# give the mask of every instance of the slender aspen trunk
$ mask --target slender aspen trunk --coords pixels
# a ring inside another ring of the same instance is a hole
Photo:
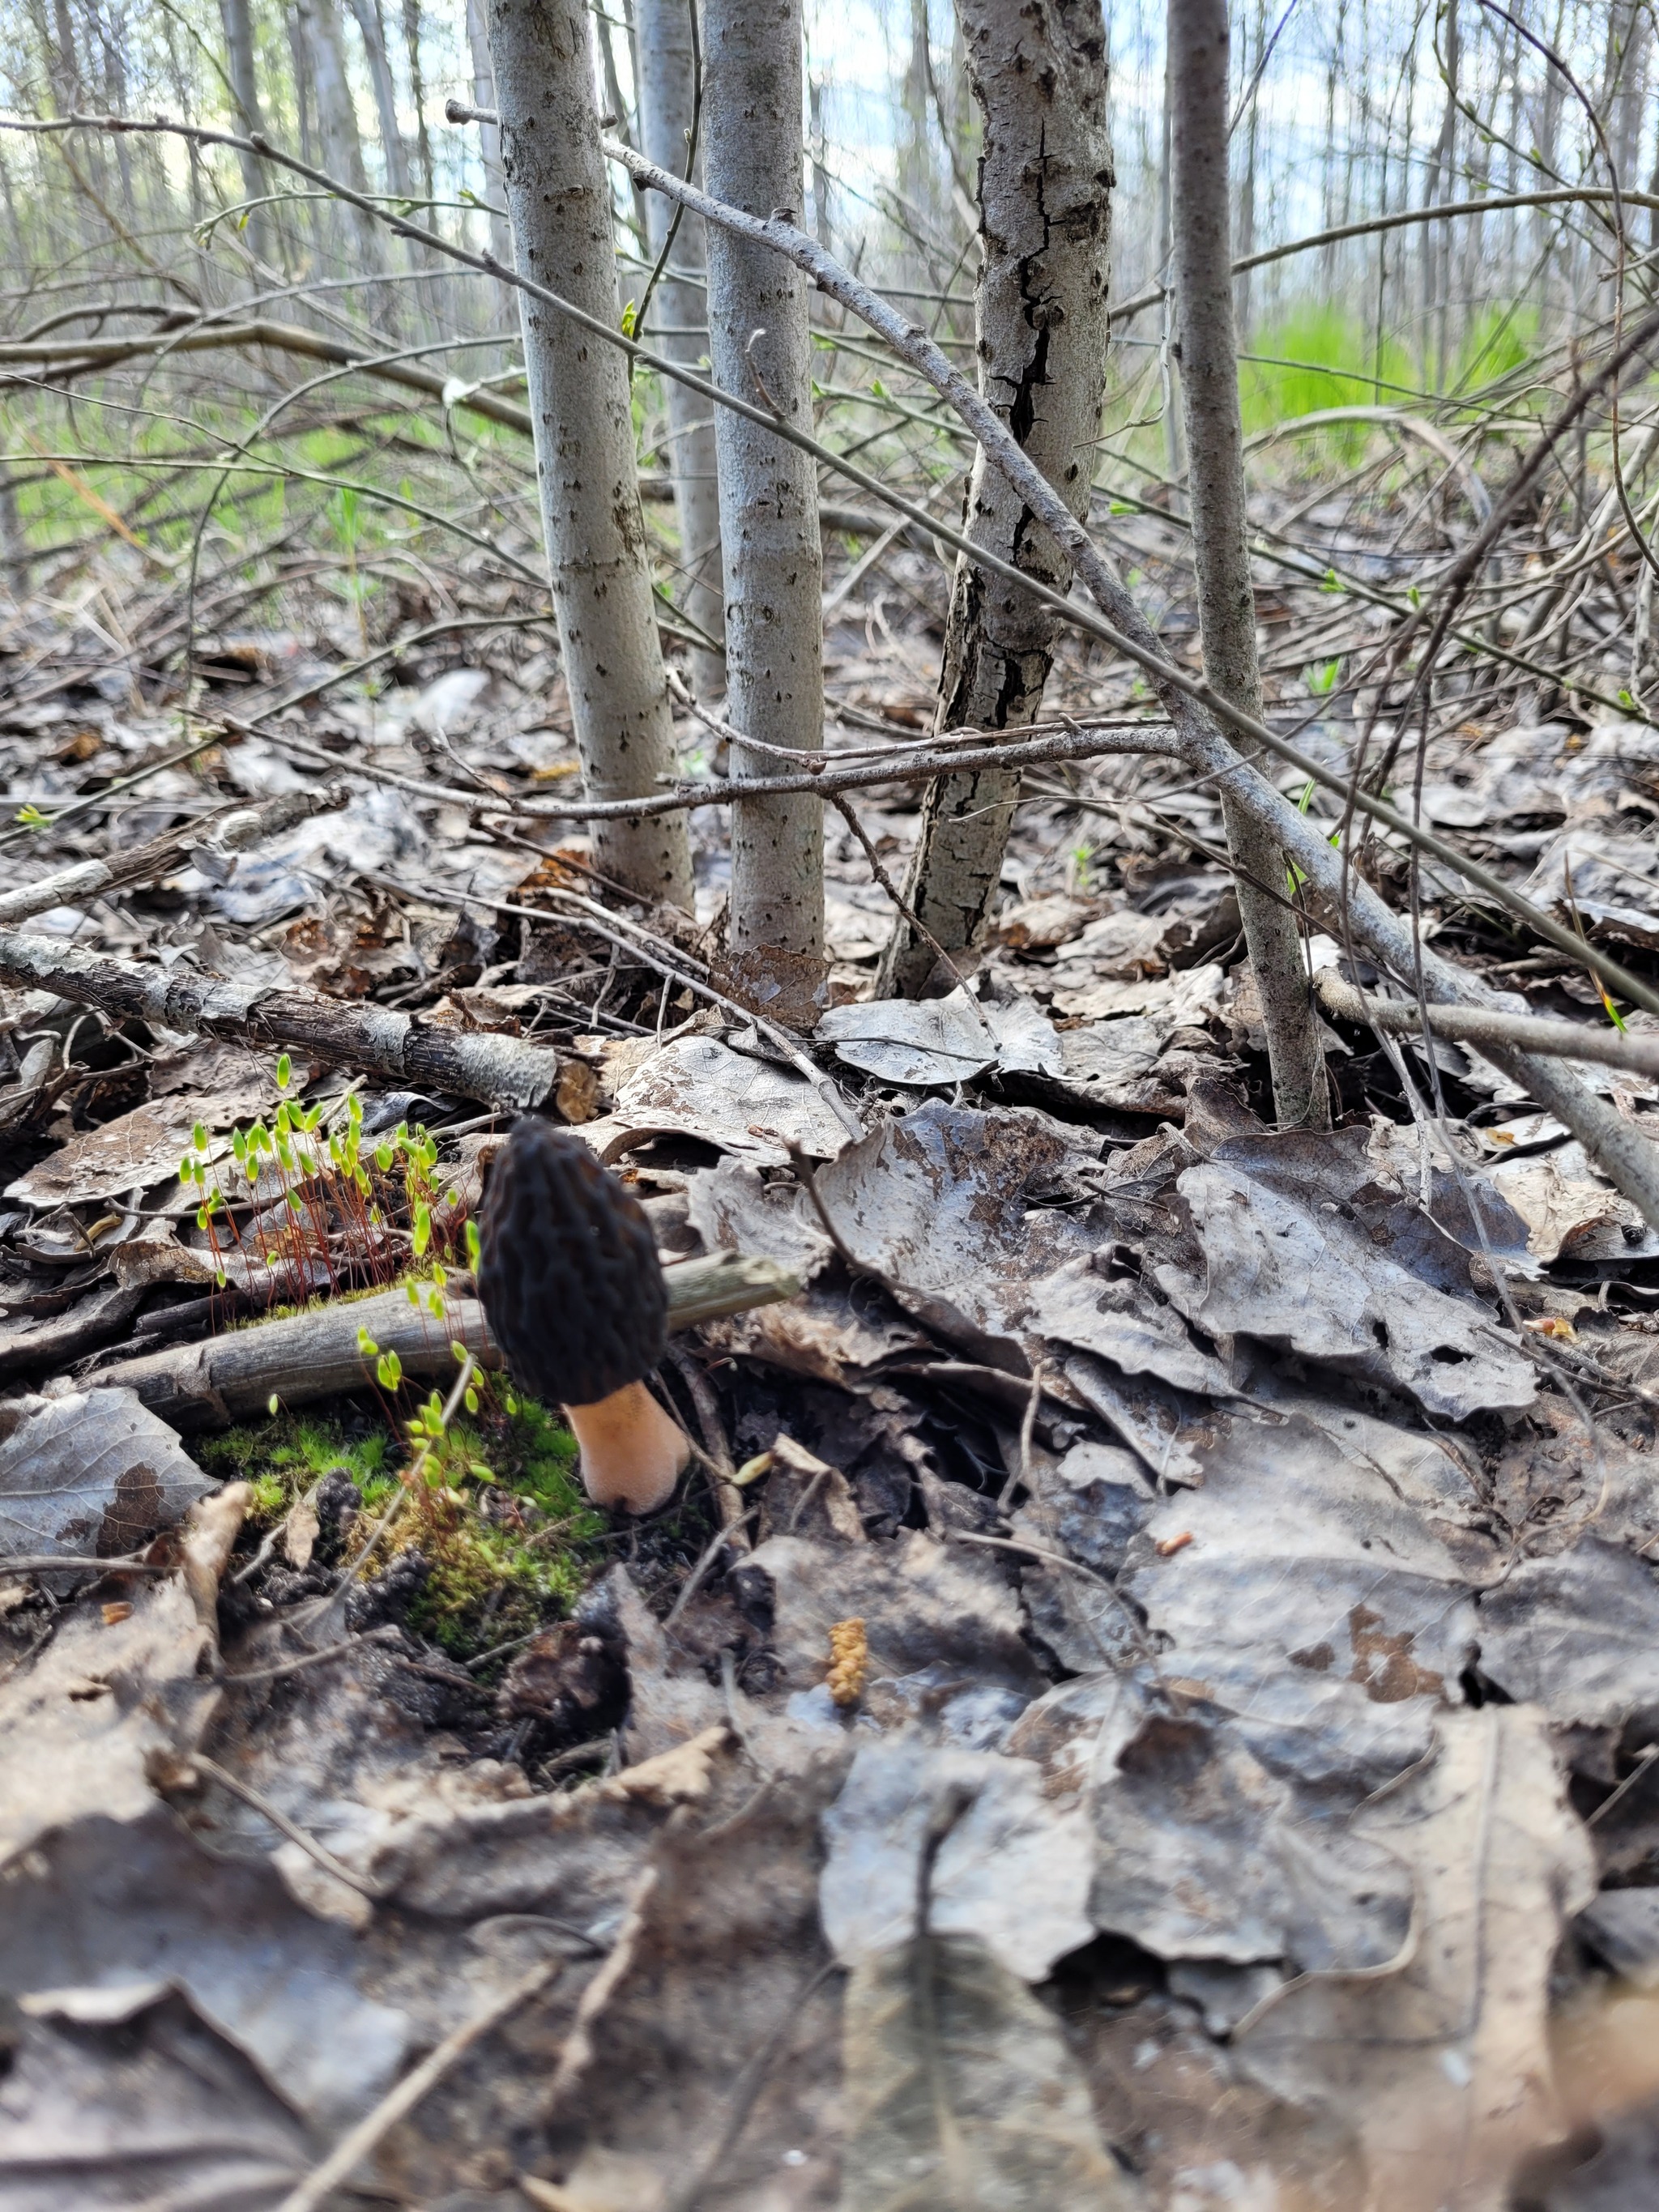
[[[521,293],[526,368],[544,534],[574,734],[592,798],[635,798],[652,793],[672,765],[672,730],[639,494],[628,373],[622,354]],[[507,196],[519,270],[609,324],[617,315],[612,212],[599,135],[588,15],[581,0],[494,0],[490,36]],[[683,816],[605,822],[595,830],[596,861],[601,871],[642,896],[690,908],[692,874]]]
[[[397,111],[395,88],[382,27],[373,0],[348,0],[363,42],[382,141],[387,189],[395,193],[407,195],[411,189],[409,166]]]
[[[960,0],[969,83],[984,119],[980,190],[981,258],[975,297],[980,391],[1079,519],[1086,513],[1106,369],[1111,167],[1108,131],[1106,44],[1100,0],[1037,0],[1017,11],[994,0]],[[1051,665],[1056,617],[1007,580],[986,575],[963,556],[956,569],[940,681],[937,726],[1016,730],[1036,719]],[[907,902],[947,952],[970,946],[985,925],[998,889],[1018,775],[995,769],[945,779],[931,787],[907,886]],[[966,532],[976,544],[1062,592],[1070,581],[1069,560],[982,453],[976,458],[968,494]],[[878,989],[914,995],[926,985],[937,954],[902,921],[896,925]]]
[[[368,189],[355,106],[347,70],[343,30],[336,0],[295,0],[295,16],[307,53],[314,97],[321,166],[362,192]],[[367,270],[379,273],[385,266],[385,234],[371,216],[356,211],[342,216],[352,256]]]
[[[342,24],[335,0],[295,0],[295,14],[307,40],[316,106],[322,166],[361,191],[368,188],[356,112],[348,77]]]
[[[726,613],[727,718],[736,728],[775,744],[813,750],[823,742],[822,564],[815,468],[809,456],[723,408],[715,420]],[[704,125],[708,191],[754,215],[803,208],[802,27],[799,0],[704,0]],[[779,255],[716,228],[707,240],[711,354],[716,382],[805,430],[812,427],[806,279]],[[738,802],[733,806],[731,942],[735,951],[769,948],[817,955],[823,951],[822,802],[808,793]],[[733,746],[733,778],[775,773],[775,762]]]
[[[228,80],[235,103],[239,133],[262,133],[265,128],[258,91],[251,0],[221,0],[221,17],[226,41]],[[255,254],[269,264],[276,260],[269,210],[261,207],[248,219],[247,235]],[[250,152],[239,155],[245,198],[251,201],[266,197],[269,189],[260,161]]]
[[[1226,0],[1170,0],[1168,14],[1174,155],[1174,251],[1190,503],[1205,673],[1216,691],[1260,719],[1262,708],[1248,541],[1242,429],[1232,311],[1228,171],[1229,53]],[[1294,914],[1272,893],[1287,884],[1285,860],[1275,842],[1224,795],[1223,811],[1249,951],[1267,1029],[1276,1115],[1281,1127],[1329,1126],[1324,1063]]]
[[[666,393],[673,485],[681,541],[682,603],[695,623],[717,641],[724,635],[718,475],[714,422],[708,402],[672,381]],[[640,62],[639,119],[645,157],[677,174],[684,175],[696,106],[697,58],[693,39],[695,0],[635,0],[635,22]],[[647,337],[667,357],[695,366],[709,352],[706,286],[676,282],[665,273],[655,292]],[[706,271],[705,228],[700,218],[685,214],[674,234],[669,266],[697,276]],[[725,690],[725,663],[719,654],[699,650],[692,655],[696,689],[707,696]],[[661,195],[646,196],[652,253],[661,256],[676,210]],[[693,181],[702,182],[701,121],[697,121],[698,154]]]
[[[433,150],[426,115],[426,93],[422,64],[422,0],[402,0],[402,21],[411,97],[416,116],[416,155],[420,189],[428,200],[434,196],[434,168]]]
[[[465,21],[475,104],[487,112],[495,112],[497,105],[493,61],[490,55],[487,22],[487,0],[466,0]],[[500,205],[505,193],[499,126],[492,123],[479,125],[478,144],[484,175],[483,198],[492,205]],[[514,265],[510,223],[500,215],[489,216],[489,252],[504,268]],[[516,295],[505,284],[495,287],[499,313],[508,318],[517,317]]]

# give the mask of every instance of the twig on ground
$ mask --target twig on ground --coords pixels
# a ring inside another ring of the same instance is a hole
[[[285,793],[252,807],[239,805],[218,811],[107,860],[85,861],[0,896],[0,926],[12,926],[57,907],[75,905],[112,890],[144,886],[188,862],[195,848],[205,848],[209,854],[236,854],[320,812],[344,806],[348,795],[343,785],[333,784],[323,791]]]
[[[1419,1035],[1425,1013],[1434,1036],[1480,1047],[1495,1045],[1531,1054],[1595,1063],[1659,1079],[1659,1034],[1631,1032],[1480,1007],[1435,1005],[1422,1009],[1414,999],[1393,1000],[1359,990],[1328,968],[1316,974],[1315,987],[1322,1006],[1335,1017],[1396,1036]]]
[[[723,1528],[740,1550],[750,1548],[739,1490],[732,1478],[735,1472],[713,1389],[694,1356],[675,1348],[667,1355],[691,1400],[703,1441],[702,1457],[707,1465],[717,1511]]]
[[[567,1961],[557,1955],[546,1958],[454,2030],[391,2090],[370,2112],[343,2137],[333,2151],[283,2198],[276,2212],[318,2212],[334,2191],[342,2185],[395,2125],[408,2116],[477,2043],[548,1986],[564,1970]]]
[[[1046,1378],[1046,1370],[1040,1360],[1033,1360],[1030,1394],[1021,1422],[1018,1442],[1018,1463],[1017,1470],[1009,1475],[997,1501],[1000,1510],[1006,1510],[1016,1489],[1022,1486],[1031,1492],[1031,1456],[1036,1422],[1039,1413]]]
[[[631,1966],[644,1927],[646,1911],[659,1877],[656,1864],[648,1864],[631,1887],[616,1937],[604,1961],[582,1993],[544,2100],[542,2116],[544,2120],[553,2113],[585,2073],[592,2057],[592,2030]],[[681,1816],[672,1814],[666,1827],[672,1831]],[[304,2212],[304,2208],[294,2207],[292,2212]]]
[[[708,1546],[694,1565],[663,1624],[664,1633],[671,1632],[690,1601],[714,1565],[721,1551],[733,1542],[738,1529],[746,1530],[748,1523],[757,1516],[759,1508],[755,1506],[744,1513],[739,1522],[730,1528],[723,1527]]]
[[[257,1790],[204,1754],[196,1751],[179,1758],[158,1780],[164,1791],[190,1789],[194,1775],[205,1775],[256,1811],[332,1877],[373,1901],[381,1894],[380,1887],[335,1858],[325,1847]]]

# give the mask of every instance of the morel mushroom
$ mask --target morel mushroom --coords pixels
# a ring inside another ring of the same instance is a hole
[[[667,1299],[651,1226],[642,1207],[580,1139],[533,1115],[518,1121],[491,1170],[482,1213],[478,1289],[487,1318],[515,1380],[530,1393],[562,1407],[580,1445],[584,1485],[594,1502],[644,1514],[667,1501],[690,1455],[689,1442],[643,1385],[665,1349]]]

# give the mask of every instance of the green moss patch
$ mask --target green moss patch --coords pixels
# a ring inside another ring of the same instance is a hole
[[[609,1524],[587,1502],[580,1482],[576,1443],[558,1419],[537,1403],[488,1387],[477,1394],[477,1410],[455,1422],[386,1540],[385,1555],[416,1547],[431,1565],[430,1578],[407,1614],[410,1628],[464,1659],[526,1634],[544,1621],[566,1614],[604,1559],[599,1541]],[[325,1473],[342,1468],[359,1487],[365,1512],[374,1516],[390,1503],[410,1455],[389,1430],[348,1407],[341,1416],[301,1419],[288,1413],[201,1442],[196,1453],[205,1471],[219,1480],[246,1480],[253,1490],[248,1524],[256,1532],[271,1526]]]

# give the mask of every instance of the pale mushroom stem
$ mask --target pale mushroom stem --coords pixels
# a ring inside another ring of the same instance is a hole
[[[580,1445],[582,1476],[589,1498],[602,1506],[623,1505],[635,1514],[645,1514],[666,1502],[690,1455],[690,1446],[684,1433],[639,1380],[594,1403],[562,1408]]]

